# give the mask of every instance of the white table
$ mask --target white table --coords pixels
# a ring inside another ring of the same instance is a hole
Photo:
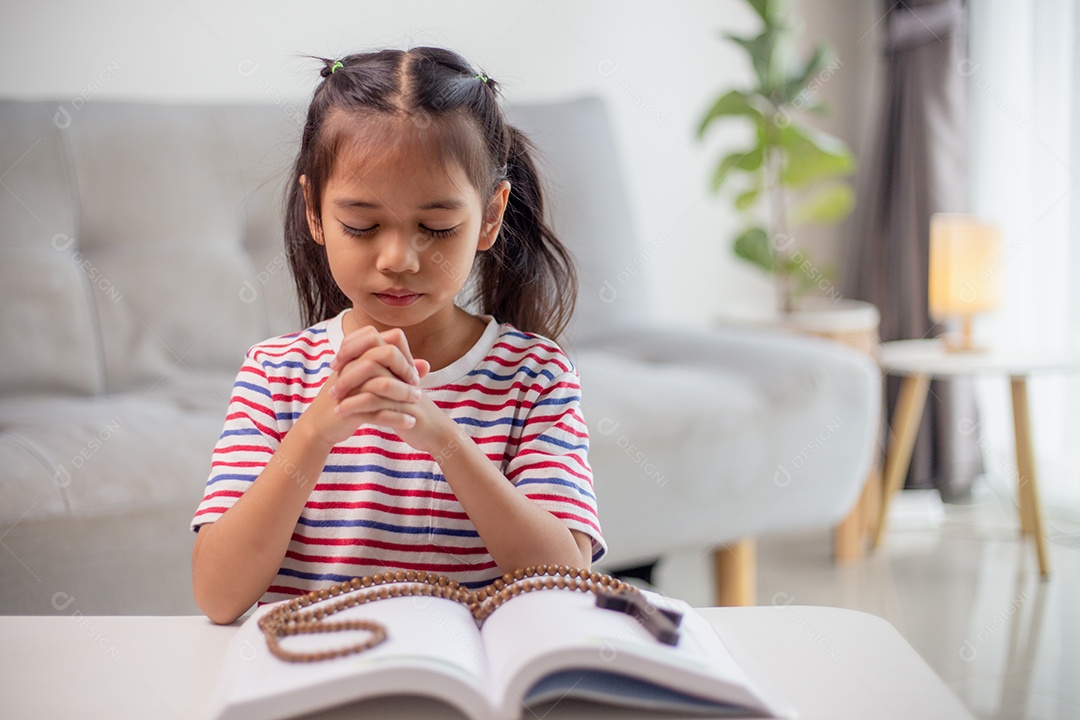
[[[892,438],[887,449],[884,476],[884,490],[873,546],[878,547],[884,534],[891,497],[899,490],[908,469],[931,379],[992,374],[1008,376],[1010,380],[1018,477],[1018,493],[1022,535],[1034,537],[1041,576],[1046,577],[1050,573],[1032,443],[1027,380],[1033,373],[1068,372],[1080,369],[1080,355],[1061,352],[1007,349],[969,352],[947,352],[941,340],[899,340],[883,343],[879,349],[879,362],[884,372],[901,377],[902,383],[891,423]]]
[[[215,626],[203,617],[80,616],[0,616],[3,664],[0,668],[0,716],[22,720],[68,718],[121,720],[150,718],[200,720],[210,717],[214,688],[227,645],[239,626]],[[710,608],[701,611],[749,674],[766,690],[778,692],[798,710],[800,720],[904,718],[954,720],[975,719],[895,629],[883,619],[855,611],[824,607],[797,606],[781,593],[770,607]],[[419,699],[390,698],[365,702],[315,716],[321,719],[363,717],[368,718],[454,717],[449,707]],[[618,718],[655,716],[563,701],[548,714],[548,718]]]

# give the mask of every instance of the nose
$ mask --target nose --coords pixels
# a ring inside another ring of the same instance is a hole
[[[416,273],[419,269],[419,249],[408,234],[401,232],[389,231],[382,234],[377,261],[377,267],[380,272],[391,273]]]

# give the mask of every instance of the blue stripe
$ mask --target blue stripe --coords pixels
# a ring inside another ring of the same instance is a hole
[[[253,482],[258,476],[258,474],[251,475],[241,474],[219,474],[211,477],[208,483],[209,486],[219,481],[231,480],[235,480],[247,482]]]
[[[463,417],[454,419],[459,425],[468,425],[478,427],[493,427],[497,425],[523,426],[526,421],[524,418],[499,418],[495,420],[486,421],[473,418]]]
[[[338,519],[316,520],[301,515],[297,523],[310,527],[362,527],[403,534],[418,535],[442,535],[460,537],[475,538],[479,537],[477,531],[473,530],[434,527],[426,525],[419,527],[397,525],[362,519]]]
[[[340,583],[341,582],[348,582],[358,575],[344,575],[336,573],[313,573],[305,572],[288,568],[281,568],[278,572],[279,575],[287,576],[305,580],[327,581]],[[493,582],[494,578],[491,580],[486,580],[466,582],[460,582],[460,584],[470,589],[474,589],[486,586]],[[386,567],[382,572],[392,572],[398,568],[393,565],[371,561],[370,565]]]
[[[487,369],[479,368],[469,372],[466,376],[474,376],[483,375],[498,381],[504,381],[512,379],[517,375],[523,373],[534,379],[542,375],[550,380],[554,380],[554,374],[547,370],[536,371],[526,366],[521,366],[515,371],[509,374],[501,375]]]
[[[420,471],[406,471],[392,470],[381,465],[369,464],[365,465],[326,465],[323,470],[324,474],[336,472],[357,474],[365,472],[371,472],[394,478],[405,479],[425,479],[437,482],[445,482],[445,478],[442,474]]]
[[[265,367],[280,368],[284,367],[297,368],[307,375],[317,374],[329,367],[329,362],[324,362],[314,368],[309,368],[305,363],[298,361],[284,360],[277,363],[266,360],[261,363]]]
[[[574,482],[561,478],[527,478],[516,481],[514,486],[519,487],[526,485],[561,485],[575,489],[578,493],[595,501],[595,496],[589,492],[580,485]]]
[[[580,397],[576,395],[559,398],[550,398],[538,401],[539,402],[534,403],[534,407],[546,405],[559,405],[571,403],[576,403],[580,402]]]
[[[234,392],[237,387],[242,387],[264,395],[269,398],[273,396],[267,388],[243,381],[236,381],[233,386]]]
[[[541,440],[568,450],[579,450],[588,451],[588,443],[574,445],[568,442],[560,440],[550,436],[545,433],[537,436],[536,440]]]
[[[256,435],[261,436],[263,432],[256,428],[239,428],[241,429],[224,430],[219,437],[219,439],[229,436],[238,435]]]

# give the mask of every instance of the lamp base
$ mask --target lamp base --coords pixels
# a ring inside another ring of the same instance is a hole
[[[969,314],[961,317],[961,331],[959,335],[947,333],[943,333],[940,337],[944,344],[947,353],[983,353],[989,352],[990,348],[975,342],[973,336],[972,318]]]
[[[987,345],[977,344],[968,339],[945,334],[938,337],[943,341],[946,353],[967,353],[976,354],[989,352],[991,348]]]

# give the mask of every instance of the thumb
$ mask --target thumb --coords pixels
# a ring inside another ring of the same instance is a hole
[[[425,377],[430,371],[431,367],[428,361],[421,359],[414,359],[414,365],[420,378]]]

